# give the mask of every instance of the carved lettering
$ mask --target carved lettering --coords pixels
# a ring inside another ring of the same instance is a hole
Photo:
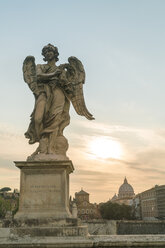
[[[32,193],[37,193],[52,192],[59,192],[62,190],[58,189],[57,188],[55,185],[31,185],[30,188],[29,192]]]

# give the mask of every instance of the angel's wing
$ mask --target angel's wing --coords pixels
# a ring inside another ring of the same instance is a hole
[[[69,97],[77,114],[82,115],[80,116],[85,116],[87,119],[92,120],[94,119],[93,115],[89,112],[85,104],[84,96],[83,91],[83,85],[85,82],[85,71],[83,66],[80,60],[78,60],[75,56],[74,58],[73,56],[68,58],[69,65],[68,70],[68,74],[69,82],[71,83],[73,91],[73,94],[69,95],[71,96]]]
[[[38,91],[37,80],[36,71],[35,58],[32,56],[27,56],[24,61],[23,64],[23,74],[24,80],[28,85],[29,87],[35,95],[38,95]]]

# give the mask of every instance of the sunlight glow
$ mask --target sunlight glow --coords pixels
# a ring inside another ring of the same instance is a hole
[[[120,143],[112,139],[105,137],[98,137],[100,138],[96,138],[91,141],[90,145],[90,149],[93,154],[95,157],[106,158],[111,158],[120,159],[120,158],[122,154],[122,149]]]

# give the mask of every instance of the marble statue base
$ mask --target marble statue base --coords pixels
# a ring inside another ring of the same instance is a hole
[[[20,161],[15,162],[16,167],[20,169],[21,173],[20,186],[20,190],[19,209],[14,218],[14,219],[23,221],[30,220],[40,220],[40,222],[52,219],[58,219],[71,218],[72,216],[69,210],[69,174],[73,172],[74,168],[72,163],[69,159],[68,161],[37,161],[30,162]]]
[[[65,161],[19,161],[15,162],[16,167],[20,168],[21,175],[20,184],[20,188],[19,209],[11,223],[4,222],[4,226],[7,227],[8,226],[12,228],[14,234],[20,236],[28,235],[33,236],[44,236],[46,237],[51,235],[55,237],[76,236],[86,237],[88,235],[88,231],[87,226],[82,226],[80,220],[77,218],[73,218],[70,212],[69,207],[69,174],[73,172],[74,168],[72,163],[69,159]]]

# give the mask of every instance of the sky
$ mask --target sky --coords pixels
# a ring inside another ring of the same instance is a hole
[[[133,187],[136,194],[155,186],[165,184],[165,76],[165,0],[74,0],[50,0],[46,2],[42,0],[30,1],[14,0],[0,1],[0,45],[1,49],[0,68],[1,75],[0,106],[0,187],[8,186],[12,188],[19,188],[19,171],[12,161],[25,161],[38,145],[29,145],[24,135],[29,123],[34,104],[34,96],[23,80],[22,65],[26,56],[33,55],[38,65],[44,63],[41,53],[43,46],[49,43],[56,45],[60,54],[58,64],[66,63],[69,56],[75,56],[83,63],[86,74],[86,81],[84,87],[85,102],[89,110],[95,117],[94,122],[77,115],[72,106],[70,111],[71,119],[70,126],[66,127],[64,134],[69,143],[68,157],[72,160],[75,170],[70,177],[70,192],[72,196],[82,188],[90,194],[90,202],[106,202],[117,192],[126,175],[128,181]]]

